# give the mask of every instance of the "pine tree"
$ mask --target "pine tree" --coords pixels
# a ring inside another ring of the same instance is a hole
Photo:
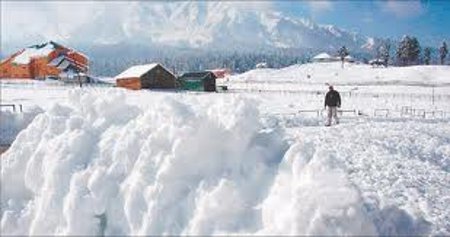
[[[338,51],[338,56],[339,54],[342,63],[342,67],[344,67],[344,63],[345,57],[349,55],[349,53],[346,47],[344,46],[342,46]]]
[[[421,49],[420,46],[419,41],[414,37],[404,36],[400,42],[397,49],[397,58],[399,62],[400,65],[409,65],[412,63],[417,63],[419,59]]]
[[[411,39],[409,51],[409,60],[412,64],[413,63],[417,64],[419,60],[420,56],[421,48],[419,42],[416,37],[412,37]]]
[[[426,47],[423,51],[423,60],[425,64],[426,65],[430,65],[431,57],[431,49],[430,47]]]
[[[406,65],[407,59],[408,58],[407,51],[407,45],[410,39],[409,36],[403,36],[402,40],[399,43],[396,54],[398,63],[400,65]]]
[[[388,64],[390,56],[390,51],[391,45],[389,41],[386,41],[385,43],[380,46],[378,55],[379,54],[378,58],[381,58],[383,60],[385,68],[386,67],[388,67]]]
[[[427,47],[424,50],[424,62],[427,66],[428,65],[430,64],[431,56],[431,48]]]
[[[443,41],[442,45],[439,50],[440,56],[440,60],[442,66],[445,62],[445,59],[448,53],[447,45],[445,41]]]

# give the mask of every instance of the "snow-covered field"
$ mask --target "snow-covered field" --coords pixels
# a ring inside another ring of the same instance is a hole
[[[18,136],[1,158],[1,235],[93,234],[140,235],[178,234],[337,235],[450,235],[450,67],[373,68],[361,65],[348,65],[343,70],[337,63],[299,65],[279,70],[261,69],[234,76],[224,83],[231,89],[226,93],[204,93],[133,91],[115,88],[95,87],[76,88],[71,86],[49,85],[44,82],[26,83],[14,81],[1,81],[2,103],[23,104],[25,111],[21,114],[2,110],[2,139],[8,130],[8,140]],[[357,111],[343,114],[339,125],[324,128],[321,112],[326,83],[332,83],[342,96],[344,109]]]

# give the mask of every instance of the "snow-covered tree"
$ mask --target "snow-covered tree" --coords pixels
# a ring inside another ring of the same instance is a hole
[[[428,65],[430,64],[431,56],[431,49],[430,47],[426,47],[424,50],[424,57],[423,59],[425,64]]]
[[[410,50],[409,55],[410,58],[409,59],[411,63],[418,63],[420,56],[421,48],[419,42],[416,37],[412,37],[411,40]]]
[[[442,65],[445,63],[445,59],[448,53],[447,45],[445,41],[442,44],[442,45],[439,50],[440,56],[440,61]]]
[[[379,47],[378,52],[377,58],[379,58],[383,60],[385,68],[386,67],[388,66],[389,59],[390,57],[390,53],[391,43],[389,41],[386,41]]]
[[[401,65],[406,65],[408,61],[408,45],[410,41],[410,37],[408,36],[403,36],[402,40],[399,43],[396,54],[398,62]]]
[[[418,63],[419,58],[421,49],[420,46],[419,41],[414,37],[404,36],[400,42],[397,49],[397,58],[401,66],[402,65],[409,65],[413,63]]]

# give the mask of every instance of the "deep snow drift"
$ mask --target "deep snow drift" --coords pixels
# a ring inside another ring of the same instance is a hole
[[[407,234],[448,233],[448,211],[445,204],[448,200],[450,179],[448,175],[450,150],[448,140],[450,129],[449,121],[437,123],[442,133],[432,129],[435,124],[409,124],[403,121],[397,124],[359,125],[354,129],[339,127],[330,135],[326,130],[309,132],[307,126],[295,137],[290,137],[275,123],[260,119],[257,101],[236,95],[213,97],[209,100],[199,97],[187,97],[154,96],[154,103],[143,108],[128,103],[123,90],[95,91],[74,90],[69,92],[68,104],[56,104],[36,118],[19,136],[2,158],[1,187],[2,234],[188,234]],[[405,124],[413,128],[405,134],[402,129]]]
[[[9,103],[23,103],[26,109],[36,104],[44,110],[28,115],[7,114],[9,127],[22,129],[10,149],[1,156],[0,235],[101,234],[131,235],[186,234],[219,234],[294,235],[309,234],[324,235],[450,235],[450,229],[450,119],[449,115],[405,116],[398,113],[405,105],[430,111],[450,111],[447,67],[422,67],[375,69],[365,66],[351,66],[341,69],[339,65],[317,65],[295,66],[279,70],[257,70],[230,78],[230,93],[178,93],[147,91],[129,91],[115,88],[93,87],[73,90],[70,86],[48,85],[43,82],[26,84],[13,82],[2,84],[2,99]],[[342,93],[344,109],[359,109],[363,115],[345,115],[341,117],[341,124],[330,128],[323,127],[323,117],[297,112],[301,109],[320,109],[323,105],[324,82],[328,75],[361,74],[360,84],[355,85],[353,77],[333,82]],[[278,83],[276,75],[303,75],[305,68],[313,68],[316,73],[310,78],[298,79],[294,76]],[[388,117],[373,115],[376,108],[391,109]],[[373,85],[373,77],[382,74],[382,84]],[[407,83],[421,81],[419,77],[426,77],[421,85],[412,86]],[[400,78],[402,82],[395,84],[395,78]],[[265,91],[276,88],[282,92]],[[356,86],[359,90],[347,93]]]
[[[26,111],[22,113],[16,113],[10,110],[0,111],[0,145],[8,145],[12,143],[20,131],[27,127],[32,121],[36,115],[43,112],[42,108],[36,107],[32,107]]]
[[[101,96],[74,90],[70,96],[71,105],[66,106],[57,104],[48,111],[38,116],[28,128],[20,134],[10,149],[2,159],[1,186],[2,234],[162,234],[236,232],[252,232],[260,228],[259,217],[261,211],[255,208],[265,197],[285,151],[288,147],[280,128],[265,128],[258,120],[258,111],[251,101],[236,97],[231,100],[207,104],[208,110],[194,110],[185,102],[164,98],[145,110],[126,104],[124,94],[111,92]]]

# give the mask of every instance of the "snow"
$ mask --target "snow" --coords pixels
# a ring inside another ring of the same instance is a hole
[[[13,62],[19,64],[26,64],[30,63],[31,58],[38,57],[45,57],[49,55],[54,49],[54,47],[51,43],[47,43],[44,47],[40,48],[35,47],[37,46],[28,47],[30,48],[25,48],[25,50],[14,58]]]
[[[449,66],[423,66],[381,69],[347,63],[342,70],[340,63],[320,64],[295,65],[284,69],[259,69],[230,77],[228,93],[132,91],[119,88],[87,86],[80,89],[39,82],[2,81],[2,99],[9,103],[23,103],[26,108],[37,105],[43,109],[26,128],[19,132],[14,142],[1,158],[1,235],[12,235],[274,235],[450,235],[450,211],[448,207],[450,192],[450,114],[419,116],[404,113],[405,106],[428,111],[450,112]],[[297,111],[307,109],[322,110],[326,82],[333,83],[342,96],[343,109],[357,109],[362,115],[343,114],[339,125],[324,127],[324,117]],[[375,116],[375,109],[390,109],[389,116]]]
[[[321,53],[317,55],[313,58],[316,59],[328,59],[332,58],[329,54],[325,53]]]
[[[109,222],[104,234],[151,234],[210,233],[242,229],[257,225],[256,218],[258,212],[252,208],[264,198],[264,189],[275,173],[277,165],[287,147],[281,128],[266,129],[258,120],[258,111],[252,101],[236,97],[200,105],[208,109],[196,109],[191,104],[201,104],[203,100],[194,100],[189,103],[164,97],[144,110],[126,103],[123,93],[110,91],[105,94],[84,93],[80,91],[71,91],[69,105],[55,105],[46,112],[36,118],[29,128],[20,133],[15,142],[2,159],[2,210],[4,214],[2,230],[7,234],[94,234],[99,232],[96,216],[104,214]],[[228,210],[216,205],[219,201],[232,204],[235,208]],[[228,200],[222,196],[226,193],[233,193]],[[247,223],[240,221],[250,217]],[[9,186],[12,182],[18,185]]]
[[[254,70],[232,77],[233,81],[247,82],[270,83],[274,84],[286,83],[290,84],[298,89],[305,86],[318,85],[322,86],[326,83],[331,83],[335,85],[352,86],[397,85],[437,86],[441,85],[446,86],[450,85],[449,74],[450,76],[450,68],[447,66],[421,66],[382,68],[374,68],[370,65],[362,64],[346,63],[344,69],[341,68],[340,62],[319,63],[314,63],[299,65],[295,65],[278,70]],[[308,74],[311,78],[306,78]]]
[[[6,145],[10,144],[14,141],[16,137],[19,132],[27,127],[31,123],[35,116],[44,111],[38,107],[32,107],[27,110],[21,113],[15,112],[10,109],[9,110],[5,109],[0,111],[0,125],[1,123],[0,130],[1,135],[0,138],[0,145]],[[16,109],[18,110],[18,106]]]
[[[367,49],[372,50],[374,48],[375,44],[375,39],[371,37],[367,37],[367,41],[366,44],[362,45],[361,48],[363,49]]]
[[[18,39],[23,39],[33,35],[44,35],[48,38],[56,39],[64,41],[70,38],[70,42],[77,42],[84,44],[114,45],[123,42],[128,42],[132,45],[146,45],[150,42],[155,45],[156,49],[160,46],[174,46],[178,48],[207,48],[213,50],[222,49],[234,51],[242,50],[243,46],[255,49],[266,48],[300,48],[307,49],[312,48],[336,50],[344,44],[350,49],[360,49],[367,41],[367,37],[362,35],[349,32],[332,26],[324,27],[308,19],[293,16],[274,9],[270,3],[263,1],[248,3],[233,1],[221,1],[195,2],[175,1],[157,3],[141,1],[132,3],[124,2],[107,5],[95,4],[65,5],[61,8],[50,8],[44,14],[40,12],[33,12],[28,16],[32,19],[56,19],[60,16],[60,12],[70,12],[74,9],[81,8],[86,16],[96,16],[90,19],[86,17],[74,21],[71,15],[61,22],[65,27],[48,26],[43,24],[38,27],[21,27],[21,31],[15,31],[9,36]],[[8,11],[11,20],[23,19],[15,16],[20,13],[12,9]],[[250,7],[255,4],[261,7]]]
[[[129,78],[140,77],[158,65],[159,64],[154,63],[153,64],[139,65],[133,66],[124,71],[115,77],[116,79],[119,78]]]

